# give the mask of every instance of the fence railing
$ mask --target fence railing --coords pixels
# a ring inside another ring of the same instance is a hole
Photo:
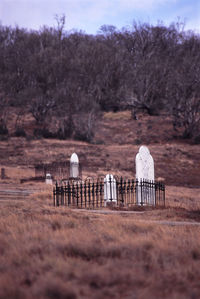
[[[56,184],[53,190],[53,202],[54,206],[58,206],[62,205],[66,206],[82,208],[96,208],[103,207],[110,203],[114,203],[117,206],[122,206],[126,207],[135,205],[144,206],[148,205],[155,206],[165,206],[165,186],[163,183],[144,180],[138,181],[138,180],[119,178],[121,179],[114,178],[110,176],[109,179],[97,179],[96,181],[92,180],[78,181],[68,181],[60,185]]]

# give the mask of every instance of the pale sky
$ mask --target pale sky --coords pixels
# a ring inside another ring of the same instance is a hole
[[[200,33],[200,0],[0,0],[0,24],[5,25],[17,26],[32,29],[39,29],[44,25],[51,27],[56,27],[55,14],[60,15],[64,14],[66,17],[66,22],[65,29],[69,30],[73,29],[82,30],[90,34],[96,34],[102,24],[113,25],[120,29],[127,26],[131,26],[134,20],[138,22],[147,22],[155,25],[159,21],[163,21],[164,25],[168,25],[172,22],[176,22],[178,18],[186,23],[185,29],[191,29],[199,33]]]

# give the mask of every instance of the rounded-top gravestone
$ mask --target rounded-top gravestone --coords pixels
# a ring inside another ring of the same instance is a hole
[[[45,180],[46,184],[52,185],[53,183],[53,181],[50,173],[47,173],[46,175],[46,179]]]
[[[155,203],[155,195],[154,174],[154,161],[150,153],[149,149],[145,146],[140,146],[139,151],[136,156],[135,163],[136,161],[136,178],[139,182],[136,189],[136,200],[138,205],[149,204],[154,205]]]
[[[78,178],[79,176],[79,161],[78,157],[76,153],[74,153],[71,155],[70,162],[70,178]]]
[[[108,173],[104,179],[104,198],[105,206],[109,203],[116,203],[117,199],[116,185],[116,181],[113,175]]]
[[[136,156],[136,177],[139,181],[144,179],[145,180],[154,181],[154,162],[153,158],[150,153],[149,149],[145,146],[141,146],[139,149],[139,151]]]

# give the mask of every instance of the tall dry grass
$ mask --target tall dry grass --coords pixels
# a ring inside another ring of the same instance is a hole
[[[182,187],[172,186],[168,186],[166,187],[167,201],[167,205],[171,206],[172,207],[176,207],[183,208],[189,210],[200,210],[200,188],[192,188]]]
[[[79,212],[62,207],[56,208],[50,205],[50,201],[43,194],[41,198],[18,202],[2,202],[0,212],[0,298],[118,298],[200,298],[200,286],[199,282],[200,274],[200,226],[169,226],[138,221],[138,217],[145,219],[149,212],[139,215],[102,215],[86,212]]]

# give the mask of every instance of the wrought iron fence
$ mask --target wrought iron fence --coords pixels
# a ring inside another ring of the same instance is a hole
[[[62,205],[66,206],[82,208],[96,208],[103,207],[110,203],[114,203],[117,206],[122,206],[127,207],[135,205],[144,206],[148,205],[155,206],[165,206],[165,186],[163,183],[144,180],[138,181],[138,180],[119,178],[121,179],[116,178],[112,179],[110,175],[109,180],[101,179],[94,180],[76,181],[68,181],[60,185],[56,184],[53,190],[53,202],[54,206],[58,206]]]

